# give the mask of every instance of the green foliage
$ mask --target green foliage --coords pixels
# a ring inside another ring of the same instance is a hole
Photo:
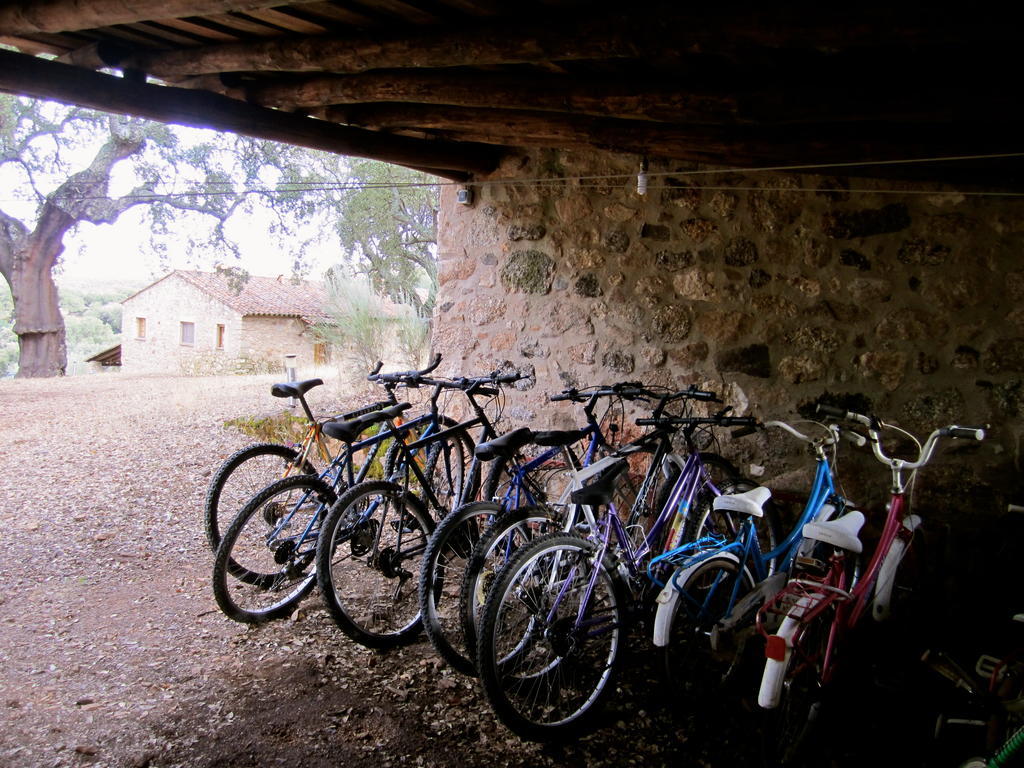
[[[342,367],[354,367],[358,372],[372,369],[377,361],[385,359],[392,324],[379,297],[375,296],[366,283],[332,276],[328,281],[328,302],[326,308],[329,318],[315,326],[314,330],[319,340],[330,345],[333,350],[333,359]]]
[[[264,442],[289,443],[300,442],[304,437],[308,423],[304,415],[299,415],[285,411],[269,417],[258,417],[250,416],[231,419],[224,422],[224,427],[237,429],[259,441]]]
[[[428,175],[400,167],[369,160],[352,159],[349,163],[349,172],[355,188],[340,197],[336,230],[345,252],[345,266],[353,272],[366,278],[375,292],[397,303],[411,305],[420,317],[430,317],[437,292],[436,236],[437,187]]]

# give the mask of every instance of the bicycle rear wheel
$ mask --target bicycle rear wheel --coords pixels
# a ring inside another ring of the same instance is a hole
[[[334,490],[312,475],[299,475],[278,481],[257,494],[228,527],[217,550],[213,570],[213,590],[216,603],[228,617],[243,623],[259,624],[289,615],[294,607],[315,585],[315,574],[313,568],[316,542],[322,517],[336,498]]]
[[[216,551],[222,536],[222,530],[256,494],[274,482],[283,478],[295,469],[298,453],[292,446],[273,443],[262,443],[248,446],[234,453],[224,461],[213,476],[207,491],[204,507],[204,527],[207,541],[212,551]],[[307,460],[299,472],[301,474],[316,474],[316,468]]]
[[[421,562],[433,525],[420,500],[397,484],[384,481],[368,481],[354,486],[344,493],[330,509],[323,524],[316,554],[317,578],[328,611],[339,627],[355,641],[368,647],[389,648],[411,642],[421,629],[417,588]]]
[[[500,721],[525,740],[563,739],[589,729],[605,695],[612,689],[626,626],[626,593],[610,562],[594,562],[598,546],[580,537],[558,533],[539,538],[520,549],[499,577],[486,602],[477,649],[477,661],[484,691]],[[592,574],[595,579],[592,592],[586,597]]]
[[[676,585],[680,593],[673,607],[669,643],[665,649],[666,672],[669,685],[675,690],[713,690],[722,683],[734,660],[736,649],[732,646],[712,649],[711,635],[716,623],[727,615],[736,602],[752,590],[754,585],[749,573],[732,558],[712,557],[695,568],[683,583]]]
[[[448,664],[463,674],[475,676],[474,653],[468,648],[460,617],[460,588],[463,582],[465,568],[471,553],[486,529],[501,512],[501,506],[492,502],[474,502],[463,506],[446,516],[437,527],[427,545],[420,574],[419,593],[420,610],[425,631],[434,648]]]

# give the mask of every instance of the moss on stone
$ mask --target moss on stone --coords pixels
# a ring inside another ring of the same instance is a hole
[[[501,271],[501,280],[504,287],[510,291],[535,294],[546,294],[550,292],[554,267],[554,262],[552,258],[542,252],[535,250],[514,251],[509,257]]]

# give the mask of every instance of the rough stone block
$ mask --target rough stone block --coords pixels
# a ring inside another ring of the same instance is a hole
[[[726,245],[724,258],[726,265],[736,267],[742,267],[751,265],[758,260],[758,250],[756,245],[752,240],[745,238],[734,238]]]
[[[501,271],[501,280],[504,287],[510,291],[537,294],[547,294],[551,289],[552,280],[554,269],[554,261],[545,253],[535,250],[512,252]]]
[[[823,217],[822,229],[829,238],[847,240],[897,232],[908,228],[911,223],[911,217],[905,204],[897,203],[878,208],[858,211],[828,213]]]
[[[984,368],[987,373],[992,374],[1007,372],[1024,372],[1024,338],[1011,338],[997,341],[990,345],[985,353],[985,358]]]
[[[905,264],[915,266],[939,266],[947,261],[951,253],[950,248],[942,244],[930,243],[922,239],[914,239],[903,242],[897,254],[898,260]]]
[[[691,251],[683,251],[661,250],[655,253],[655,263],[658,267],[672,271],[677,271],[689,267],[695,263],[695,254]]]
[[[725,350],[716,357],[716,364],[721,373],[737,373],[762,378],[771,378],[772,370],[769,347],[763,344],[755,344],[749,346]]]
[[[599,296],[603,293],[598,279],[596,275],[592,273],[585,273],[577,278],[573,287],[573,292],[577,295],[591,298]]]
[[[607,368],[617,373],[628,374],[633,372],[635,368],[635,360],[633,354],[618,350],[612,350],[604,354],[602,358],[602,364]]]
[[[805,355],[784,357],[779,363],[779,373],[783,379],[792,384],[796,384],[817,381],[825,375],[826,365],[819,359]]]

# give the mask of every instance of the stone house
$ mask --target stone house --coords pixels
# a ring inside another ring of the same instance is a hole
[[[249,372],[280,370],[284,354],[295,354],[297,366],[306,368],[327,362],[326,350],[311,333],[311,325],[324,316],[325,290],[322,284],[305,281],[296,282],[282,275],[276,278],[252,276],[243,284],[223,273],[176,270],[123,301],[121,360],[124,371],[131,373],[182,373]]]

